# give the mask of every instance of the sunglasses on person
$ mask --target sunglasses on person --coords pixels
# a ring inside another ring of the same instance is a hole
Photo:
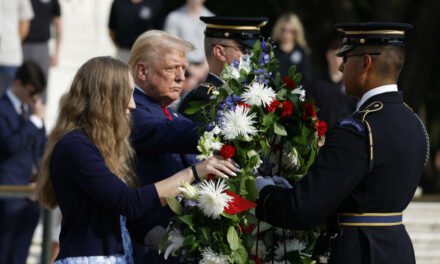
[[[350,57],[361,56],[368,55],[372,56],[375,55],[379,55],[382,53],[377,52],[375,53],[367,53],[353,54],[345,55],[345,54],[342,56],[344,65],[347,61],[347,58]]]

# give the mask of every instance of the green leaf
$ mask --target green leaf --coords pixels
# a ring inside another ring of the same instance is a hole
[[[272,125],[274,122],[274,113],[272,112],[269,113],[263,116],[262,125],[268,127],[272,126]]]
[[[194,244],[192,243],[194,243],[196,239],[194,235],[188,235],[190,236],[186,236],[183,243],[183,246],[190,246]]]
[[[281,136],[287,136],[287,132],[284,126],[278,123],[275,123],[274,126],[274,133]]]
[[[221,214],[226,218],[230,219],[235,222],[239,222],[240,220],[240,218],[236,215],[231,215],[224,212]]]
[[[184,223],[191,227],[194,225],[194,218],[192,214],[186,214],[188,215],[179,216],[178,219],[180,220]]]
[[[289,68],[288,73],[288,77],[292,79],[293,81],[294,79],[294,75],[296,71],[296,65],[293,65]]]
[[[227,236],[227,240],[231,249],[231,250],[235,251],[234,250],[238,249],[239,244],[238,239],[238,235],[234,226],[230,226],[228,230]]]
[[[207,244],[210,244],[211,240],[210,228],[208,227],[202,226],[200,229],[203,241]]]
[[[276,97],[279,100],[284,100],[286,95],[287,95],[287,89],[281,89],[277,92]]]
[[[294,77],[295,78],[292,78],[296,85],[296,86],[300,86],[299,85],[301,82],[302,78],[302,74],[300,73],[296,73]]]
[[[232,256],[233,254],[234,263],[247,263],[248,259],[248,254],[246,249],[241,243],[237,249],[238,250],[233,251]]]
[[[281,76],[279,72],[276,72],[275,76],[275,80],[274,82],[276,87],[278,88],[283,84],[282,81]]]
[[[158,250],[159,254],[161,253],[168,241],[168,234],[164,236],[163,236],[160,241],[158,246]]]
[[[246,198],[251,201],[254,202],[256,201],[259,195],[258,189],[257,188],[253,179],[249,179],[247,180],[246,181],[246,188],[248,192],[248,194]]]
[[[188,108],[183,113],[191,115],[197,112],[204,107],[207,103],[203,101],[193,101],[188,103],[192,106]]]
[[[166,200],[171,210],[178,215],[182,215],[183,213],[183,209],[181,205],[173,196],[169,195],[166,198]]]

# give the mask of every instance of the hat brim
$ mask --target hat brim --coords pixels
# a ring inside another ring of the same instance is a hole
[[[240,43],[248,47],[253,48],[254,44],[259,40],[257,39],[250,39],[246,40],[234,39],[236,41],[239,43]]]
[[[336,56],[338,57],[341,57],[347,52],[352,50],[357,46],[353,45],[345,45],[337,52]]]

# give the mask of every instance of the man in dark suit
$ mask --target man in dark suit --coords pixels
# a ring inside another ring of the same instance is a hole
[[[26,61],[18,68],[13,86],[0,99],[0,185],[31,185],[33,180],[30,175],[37,172],[46,140],[45,129],[43,123],[45,108],[39,95],[45,88],[46,82],[43,72],[34,62]],[[24,264],[26,259],[33,234],[38,222],[39,208],[37,202],[20,198],[1,198],[0,203],[0,263],[17,264]]]
[[[308,173],[292,189],[284,189],[274,186],[267,186],[274,182],[269,178],[258,178],[256,184],[261,189],[256,214],[258,218],[280,227],[300,229],[315,225],[322,224],[331,219],[335,220],[317,245],[321,252],[314,253],[319,263],[415,263],[413,247],[410,239],[402,223],[402,213],[413,197],[428,155],[428,138],[423,123],[403,101],[403,94],[397,90],[397,80],[404,63],[405,31],[413,27],[409,24],[393,23],[371,23],[337,24],[337,28],[345,34],[344,45],[337,55],[344,59],[339,69],[344,73],[344,82],[347,94],[360,98],[357,111],[350,118],[342,119],[327,133],[325,145],[321,148],[316,161]]]
[[[264,17],[256,18],[249,17],[245,18],[239,17],[228,17],[214,16],[210,17],[200,17],[201,20],[207,24],[205,32],[205,53],[210,71],[205,82],[189,91],[182,99],[177,111],[194,121],[198,120],[197,114],[190,115],[183,112],[191,106],[189,102],[196,101],[208,101],[212,91],[216,90],[216,87],[220,86],[225,82],[219,77],[226,63],[229,65],[239,60],[240,56],[251,53],[254,44],[260,37],[260,28],[266,24],[268,19]]]
[[[183,83],[185,79],[186,52],[194,49],[193,45],[177,37],[163,31],[151,30],[141,35],[134,44],[130,56],[129,64],[136,85],[134,93],[134,98],[136,105],[136,109],[132,111],[134,122],[134,128],[132,132],[132,143],[137,156],[136,172],[141,184],[146,185],[162,180],[187,167],[194,163],[192,158],[184,154],[197,153],[198,134],[197,129],[198,125],[167,107],[170,103],[179,98]],[[134,251],[135,263],[166,263],[163,257],[158,255],[156,251],[150,250],[144,255],[144,246],[134,242]],[[167,226],[173,213],[168,206],[157,210],[154,214],[150,214],[149,219],[157,225]]]

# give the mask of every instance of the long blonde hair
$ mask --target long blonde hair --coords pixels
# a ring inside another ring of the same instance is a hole
[[[289,13],[281,16],[276,22],[273,29],[272,34],[272,39],[277,42],[279,42],[281,37],[283,25],[287,23],[291,24],[294,29],[296,30],[295,43],[296,44],[305,49],[307,49],[307,43],[305,37],[304,29],[300,19],[299,18],[295,13]]]
[[[94,143],[100,151],[106,165],[112,172],[132,187],[136,187],[136,179],[133,168],[132,160],[134,152],[129,143],[129,138],[131,127],[131,119],[126,117],[126,110],[132,93],[129,82],[129,67],[122,62],[110,57],[97,57],[89,60],[79,69],[72,83],[70,90],[62,99],[60,105],[60,112],[54,129],[50,134],[42,162],[41,173],[37,185],[37,191],[40,203],[49,208],[53,208],[58,204],[55,195],[50,173],[50,163],[52,152],[56,143],[65,135],[72,130],[80,129],[85,133],[86,137]]]

